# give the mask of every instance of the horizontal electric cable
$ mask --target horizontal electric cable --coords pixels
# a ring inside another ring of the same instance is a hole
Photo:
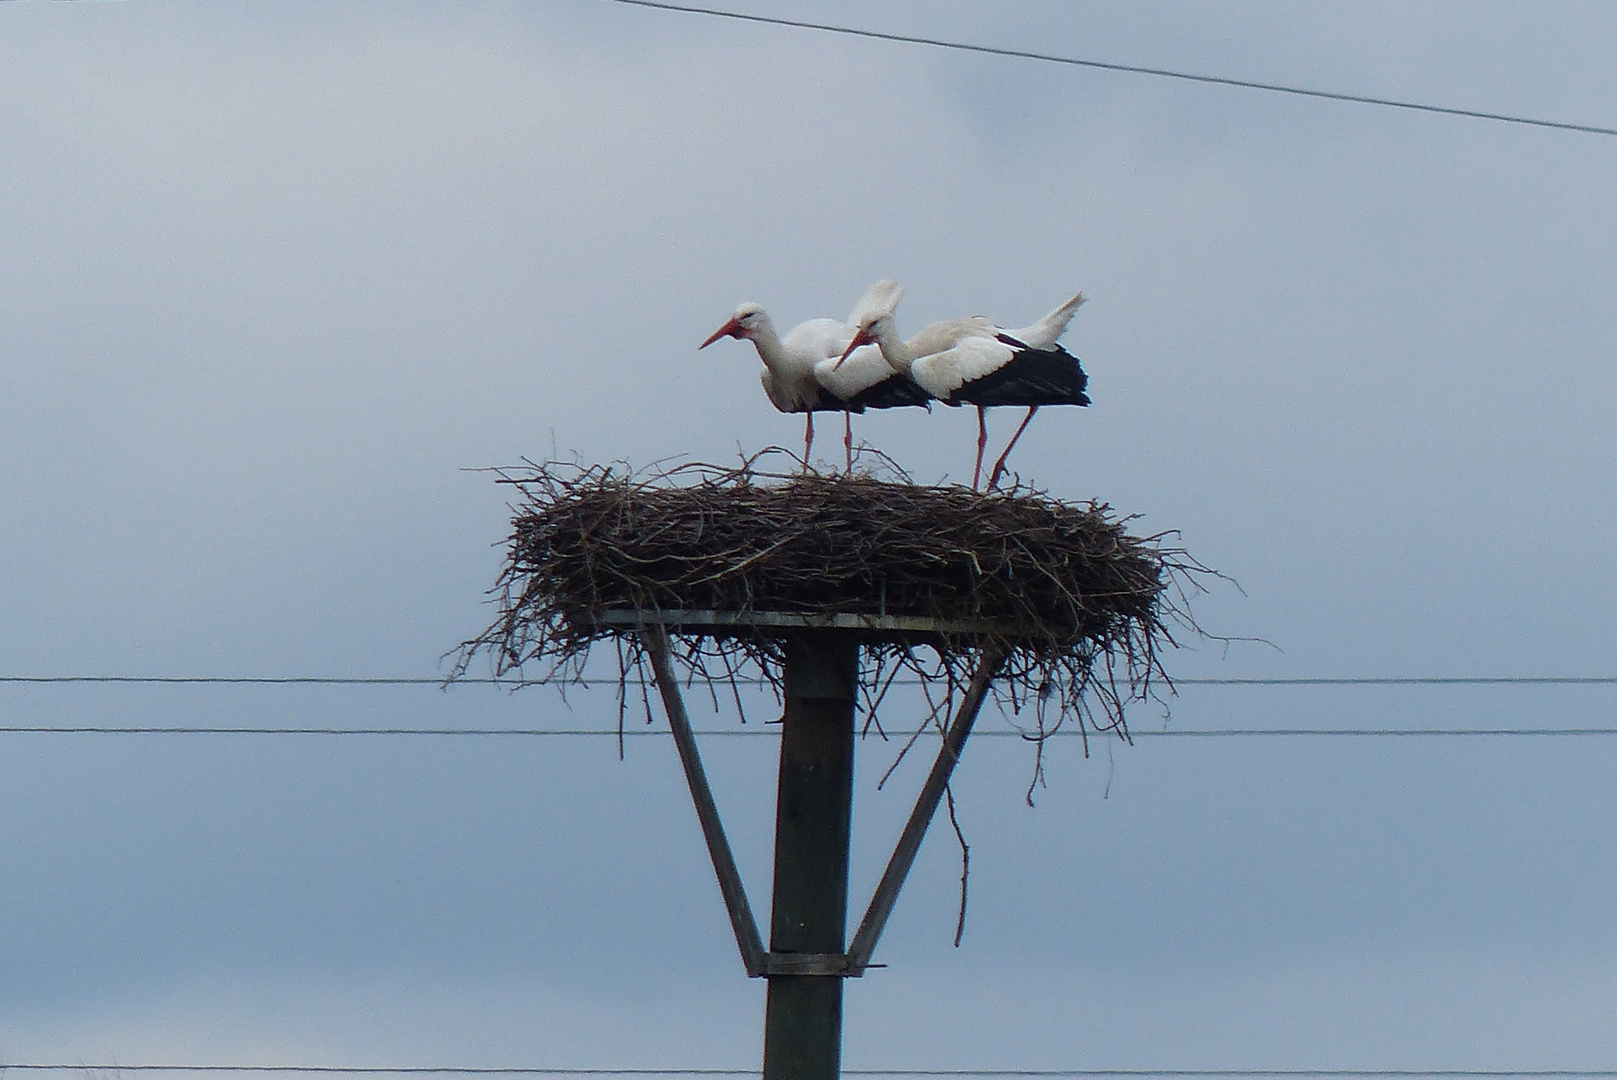
[[[452,687],[458,685],[490,685],[512,689],[543,684],[506,678],[460,677],[448,680],[442,677],[337,676],[173,676],[63,675],[55,676],[0,676],[0,684],[267,685],[395,686]],[[1296,677],[1190,677],[1170,679],[1174,686],[1481,686],[1504,685],[1538,686],[1617,685],[1617,676],[1385,676],[1339,677],[1300,676]],[[617,686],[621,682],[615,676],[557,680],[556,685]],[[756,676],[737,676],[740,685],[764,685],[766,681]],[[920,679],[895,679],[895,685],[917,685]],[[651,685],[633,677],[622,682],[629,686]],[[727,684],[730,677],[722,676],[718,680]]]
[[[875,1069],[844,1068],[841,1075],[878,1077],[1131,1078],[1165,1077],[1182,1078],[1345,1078],[1398,1078],[1437,1077],[1467,1080],[1581,1078],[1617,1077],[1617,1070],[1600,1070],[1322,1069],[1107,1069],[945,1068],[935,1069],[899,1068]],[[21,1071],[137,1072],[158,1071],[190,1073],[300,1073],[346,1075],[443,1075],[618,1076],[758,1076],[756,1068],[636,1067],[614,1068],[563,1067],[387,1066],[208,1065],[108,1064],[3,1064],[0,1068]]]
[[[85,725],[63,726],[29,725],[0,725],[0,734],[115,735],[356,736],[619,738],[665,737],[671,734],[665,728],[636,726],[623,729],[563,728],[310,727],[144,726]],[[1617,727],[1508,728],[1272,728],[1149,730],[1130,730],[1130,740],[1179,739],[1330,737],[1334,738],[1373,737],[1414,738],[1475,737],[1578,737],[1617,736]],[[744,727],[701,729],[694,734],[713,738],[777,736],[780,729],[776,723]],[[1042,738],[1078,738],[1101,739],[1115,737],[1113,732],[1064,727],[1044,734]],[[1035,742],[1042,737],[1035,732],[998,729],[978,729],[973,738],[1009,738]]]

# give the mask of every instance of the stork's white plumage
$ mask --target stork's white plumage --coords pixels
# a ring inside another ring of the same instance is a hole
[[[815,381],[851,411],[861,412],[866,408],[885,408],[918,405],[930,407],[930,396],[887,362],[876,344],[852,346],[844,345],[837,354],[814,364]],[[893,279],[885,279],[870,286],[855,305],[850,321],[856,324],[874,310],[892,311],[904,292]],[[847,330],[850,343],[856,332],[856,325],[848,325]]]
[[[935,398],[955,407],[967,402],[978,407],[979,435],[972,487],[979,483],[987,435],[984,409],[997,405],[1028,406],[1029,412],[994,466],[987,487],[994,488],[1011,451],[1039,407],[1062,404],[1088,406],[1087,377],[1078,360],[1057,343],[1085,298],[1079,293],[1033,325],[1009,331],[982,317],[948,320],[930,325],[907,341],[899,337],[892,314],[899,294],[870,297],[871,302],[855,314],[856,332],[843,354],[850,358],[857,347],[877,343],[886,361]]]
[[[879,409],[930,404],[925,392],[898,373],[883,359],[878,347],[849,348],[857,329],[851,324],[821,317],[798,325],[782,339],[762,306],[750,303],[739,306],[728,321],[698,346],[702,348],[725,336],[752,341],[765,367],[760,380],[770,401],[780,412],[805,412],[805,467],[812,451],[814,411],[839,411],[845,414],[845,449],[850,470],[852,463],[851,413]],[[892,281],[882,281],[868,290],[855,307],[855,318],[884,304],[889,312],[902,292]]]

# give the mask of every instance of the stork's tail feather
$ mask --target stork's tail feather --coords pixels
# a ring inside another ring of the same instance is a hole
[[[1011,335],[1035,349],[1051,349],[1068,328],[1077,310],[1085,301],[1083,294],[1079,293],[1055,309],[1038,322],[1020,330],[1012,331]]]
[[[860,327],[875,316],[883,313],[891,315],[905,291],[894,279],[883,279],[870,286],[857,301],[848,321],[856,327]]]

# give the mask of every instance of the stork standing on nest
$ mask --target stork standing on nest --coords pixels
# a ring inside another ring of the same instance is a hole
[[[903,291],[891,282],[881,282],[868,291],[855,315],[856,331],[843,356],[851,360],[855,350],[875,342],[887,362],[935,398],[953,407],[970,403],[978,408],[979,432],[972,487],[978,488],[987,438],[985,409],[1005,405],[1027,406],[1028,412],[992,469],[987,486],[992,491],[1005,469],[1009,454],[1039,408],[1049,404],[1088,406],[1087,377],[1078,360],[1057,343],[1085,298],[1079,293],[1028,328],[1007,331],[981,316],[935,322],[907,341],[898,336],[892,314]]]
[[[930,405],[930,394],[891,366],[874,345],[859,347],[850,344],[856,333],[856,326],[830,318],[813,319],[796,326],[782,339],[765,310],[755,302],[739,305],[729,320],[703,342],[699,350],[726,336],[752,341],[763,363],[761,382],[770,402],[782,413],[806,413],[804,465],[807,469],[813,442],[813,414],[817,411],[841,411],[845,417],[845,446],[847,469],[852,469],[851,413],[874,409]],[[903,291],[896,283],[886,279],[871,287],[856,305],[852,318],[857,321],[878,308],[890,311]]]

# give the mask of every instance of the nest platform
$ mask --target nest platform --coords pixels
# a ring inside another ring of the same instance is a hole
[[[592,648],[609,643],[617,659],[620,736],[632,671],[652,723],[651,686],[661,698],[746,973],[768,979],[763,1076],[772,1079],[839,1076],[843,980],[864,974],[941,800],[954,804],[949,783],[983,704],[991,698],[1014,714],[1031,704],[1035,724],[1017,726],[1038,745],[1028,800],[1041,775],[1044,740],[1071,719],[1086,738],[1091,729],[1127,738],[1124,705],[1149,694],[1171,619],[1195,629],[1179,601],[1202,567],[1158,536],[1139,537],[1105,505],[1068,503],[1023,486],[989,493],[862,473],[767,472],[754,457],[731,469],[695,463],[641,474],[624,467],[545,463],[499,474],[518,491],[504,565],[493,592],[499,615],[461,650],[455,673],[486,652],[497,675],[564,685],[583,680]],[[770,937],[765,946],[707,779],[680,686],[736,678],[750,664],[775,688],[782,709]],[[884,736],[876,712],[901,669],[917,674],[930,710],[898,752],[899,761],[928,729],[940,732],[941,746],[853,938],[846,935],[857,713]],[[961,836],[962,888],[956,945],[963,929],[968,856]],[[683,651],[688,674],[676,670],[675,651]]]
[[[462,648],[461,669],[477,651],[487,651],[499,676],[541,668],[540,682],[580,677],[591,647],[605,641],[628,642],[655,626],[687,641],[688,656],[719,654],[732,674],[738,658],[778,671],[781,640],[800,630],[835,629],[859,636],[869,654],[925,667],[914,658],[916,645],[933,652],[930,671],[956,681],[974,653],[990,646],[1005,657],[1001,679],[1043,701],[1056,694],[1064,708],[1098,691],[1112,714],[1160,673],[1156,655],[1172,638],[1166,623],[1181,612],[1174,579],[1201,568],[1158,536],[1135,536],[1105,504],[1066,502],[1024,487],[982,494],[958,485],[932,486],[867,474],[767,473],[752,459],[735,468],[696,464],[644,474],[622,467],[548,463],[500,473],[518,492],[505,564],[495,589],[499,618]]]

